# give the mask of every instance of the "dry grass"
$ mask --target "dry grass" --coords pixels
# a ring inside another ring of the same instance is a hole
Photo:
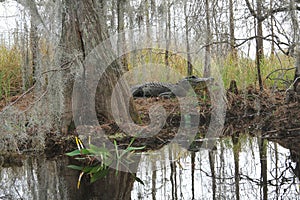
[[[9,48],[1,44],[0,49],[0,99],[6,99],[12,95],[16,94],[20,90],[22,86],[21,59],[21,53],[19,49],[15,47]]]
[[[165,67],[165,52],[159,49],[153,49],[149,50],[144,50],[137,52],[135,56],[131,54],[127,55],[128,59],[130,73],[129,78],[129,84],[135,84],[140,82],[149,81],[176,82],[181,76],[185,76],[187,73],[187,67],[186,60],[180,55],[170,52],[169,59],[169,67]],[[8,48],[3,45],[0,45],[0,99],[5,101],[11,96],[21,91],[22,83],[22,75],[21,62],[22,58],[20,50],[16,47]],[[228,88],[231,80],[236,80],[237,84],[240,89],[243,89],[250,85],[257,86],[257,73],[254,60],[240,57],[236,60],[232,59],[230,55],[226,58],[216,59],[215,65],[217,62],[217,67],[223,79],[225,88]],[[280,70],[273,74],[267,79],[266,78],[272,71],[279,69],[290,68],[294,66],[294,59],[283,55],[277,55],[276,57],[265,59],[261,68],[262,75],[265,88],[269,88],[275,85],[277,87],[281,89],[287,88],[288,83],[281,80],[293,80],[294,70]],[[199,60],[194,63],[194,74],[201,77],[203,69],[203,61]],[[43,52],[43,54],[47,54],[47,52]]]
[[[187,67],[186,60],[179,55],[173,54],[169,57],[169,69],[165,65],[165,56],[164,52],[157,50],[144,50],[139,52],[135,57],[135,61],[130,60],[131,55],[129,55],[129,70],[141,68],[138,71],[132,74],[131,78],[135,79],[137,82],[150,81],[175,82],[178,80],[178,74],[185,76],[187,73]],[[258,87],[257,72],[255,61],[248,58],[239,57],[236,61],[229,55],[228,57],[224,58],[213,59],[212,65],[218,70],[222,77],[225,87],[228,88],[231,80],[236,80],[238,87],[243,89],[251,85],[255,87]],[[261,68],[261,71],[264,87],[269,88],[275,86],[279,89],[286,89],[289,83],[285,80],[292,81],[294,74],[294,70],[279,70],[280,69],[292,68],[294,65],[294,59],[283,55],[278,55],[273,58],[266,57]],[[201,77],[203,70],[203,60],[199,60],[194,63],[194,74]],[[270,76],[267,76],[276,69],[277,71]]]

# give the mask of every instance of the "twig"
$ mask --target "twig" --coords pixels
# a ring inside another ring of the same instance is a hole
[[[27,107],[29,108],[27,108],[23,111],[21,112],[24,113],[29,110],[32,106],[38,102],[47,94],[48,90],[46,90],[37,100],[32,103],[29,104],[31,105]]]
[[[277,69],[273,71],[266,76],[266,79],[269,79],[272,74],[278,71],[287,71],[295,69],[297,67],[294,67],[290,68],[285,68]]]
[[[46,73],[52,72],[65,70],[71,67],[72,65],[70,64],[74,63],[74,62],[77,58],[76,56],[73,60],[69,61],[66,62],[61,65],[59,69],[54,69],[43,72],[42,71],[42,75]],[[5,111],[9,108],[15,104],[27,94],[33,90],[35,86],[35,83],[34,85],[22,94],[14,101],[12,102],[1,111],[0,113]],[[47,92],[46,90],[34,103],[31,103],[31,105],[32,105],[40,100]],[[26,111],[29,109],[24,110]]]
[[[1,111],[0,113],[5,111],[9,108],[15,104],[27,94],[33,90],[35,86],[35,83],[34,85],[22,94],[14,101],[12,102]]]
[[[293,132],[291,131],[296,131],[300,130],[300,126],[299,128],[287,129],[288,131]]]
[[[75,58],[70,61],[67,61],[59,66],[59,68],[53,69],[48,70],[41,73],[43,75],[50,72],[62,71],[70,68],[75,61],[80,56],[78,55],[74,57]]]
[[[299,128],[287,129],[286,130],[287,132],[291,132],[300,130],[300,126]],[[266,132],[266,134],[271,133],[275,133],[281,131],[279,130],[274,129],[276,130],[271,130]]]
[[[62,71],[70,68],[71,67],[71,63],[74,61],[69,61],[65,63],[63,63],[60,67],[60,68],[53,69],[42,72],[41,75],[43,75],[50,72]],[[67,65],[69,66],[66,66]],[[67,67],[64,67],[65,66]]]
[[[247,42],[254,39],[259,38],[265,39],[269,36],[270,36],[272,35],[268,35],[264,37],[257,36],[253,36],[246,38],[235,38],[236,41],[243,41],[241,43],[237,44],[234,45],[235,48],[237,48],[241,46]]]
[[[285,83],[287,85],[289,85],[290,82],[289,81],[282,78],[268,78],[271,80],[277,81],[281,81]]]
[[[264,133],[265,136],[267,133],[275,133],[279,131],[280,130],[269,130],[271,131],[267,131],[265,135]]]
[[[288,90],[292,90],[291,89],[298,80],[299,78],[300,80],[300,77],[297,77],[294,81],[285,92],[287,93]]]
[[[20,194],[15,185],[14,184],[14,188],[17,193],[17,194],[19,197],[19,199],[23,200],[22,196]]]

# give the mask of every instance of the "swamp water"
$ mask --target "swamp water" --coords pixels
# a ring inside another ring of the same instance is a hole
[[[113,171],[106,177],[92,184],[89,183],[87,178],[82,178],[80,189],[76,189],[79,172],[66,167],[71,159],[63,156],[50,159],[40,156],[29,157],[23,158],[22,165],[8,166],[3,163],[0,169],[1,180],[0,187],[0,200],[27,199],[50,200],[63,199],[151,199],[157,200],[162,199],[204,199],[254,199],[300,199],[300,184],[299,180],[300,156],[299,149],[293,150],[288,149],[274,142],[246,136],[242,136],[236,141],[229,138],[219,139],[213,151],[202,149],[198,151],[185,151],[178,153],[167,148],[161,149],[159,155],[154,152],[142,154],[136,176],[143,181],[144,185],[135,181],[130,174],[123,172],[117,172]]]

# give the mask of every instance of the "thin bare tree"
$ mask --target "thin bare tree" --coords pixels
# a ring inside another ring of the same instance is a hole
[[[210,12],[210,2],[209,0],[205,0],[205,9],[206,17],[205,15],[206,21],[206,37],[205,54],[204,69],[203,76],[205,77],[209,77],[210,75],[210,61],[211,63],[210,57],[211,49],[210,45],[211,39],[211,26],[210,17],[211,19]]]
[[[230,39],[230,43],[231,53],[234,59],[238,58],[237,57],[237,51],[235,47],[235,29],[234,12],[234,7],[233,0],[229,0],[229,19]]]
[[[188,4],[187,6],[187,0],[184,4],[184,10],[185,26],[185,33],[186,43],[187,59],[187,75],[189,76],[193,74],[193,68],[191,60],[190,50],[189,33],[190,28],[189,23],[189,17],[187,9],[189,8],[187,8]]]

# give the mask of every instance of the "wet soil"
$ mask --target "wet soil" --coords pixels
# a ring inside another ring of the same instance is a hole
[[[268,139],[277,140],[284,138],[291,140],[298,141],[293,145],[300,146],[300,104],[297,102],[285,103],[285,92],[279,92],[273,93],[266,91],[262,92],[249,88],[247,92],[242,94],[238,94],[227,92],[227,108],[224,128],[220,136],[229,136],[247,133],[251,135],[261,136]],[[154,136],[145,138],[139,137],[135,138],[133,146],[145,146],[145,150],[159,149],[169,142],[175,137],[182,122],[181,120],[180,107],[179,103],[177,99],[150,98],[136,98],[134,101],[141,120],[138,126],[147,127],[151,122],[155,124],[155,119],[159,119],[159,116],[150,117],[149,110],[154,106],[161,105],[166,111],[168,117],[162,129]],[[84,131],[94,135],[100,135],[100,129],[105,130],[106,134],[111,141],[116,140],[120,147],[126,148],[133,138],[132,135],[125,134],[123,130],[114,122],[107,122],[99,127],[78,127],[79,133]],[[199,99],[198,111],[200,116],[198,127],[198,134],[194,136],[195,141],[203,142],[203,140],[210,124],[211,112],[213,107],[210,103],[209,99]],[[139,129],[135,130],[125,126],[124,128],[131,133],[136,133]],[[199,146],[200,144],[192,143],[189,150],[193,150],[192,146]],[[152,132],[149,127],[149,134]],[[107,140],[104,138],[101,142]]]
[[[300,102],[295,102],[285,103],[285,95],[284,91],[272,92],[268,91],[260,92],[255,88],[249,87],[246,92],[239,94],[235,92],[227,92],[227,108],[224,128],[221,134],[225,136],[238,135],[244,133],[257,134],[266,138],[275,140],[279,140],[283,138],[296,138],[299,146],[300,130]],[[167,99],[161,98],[136,98],[134,101],[140,117],[139,126],[146,127],[151,123],[149,112],[151,107],[159,105],[163,106],[167,115],[166,121],[162,129],[155,135],[151,137],[139,138],[135,138],[134,145],[139,146],[146,146],[145,150],[160,148],[171,141],[177,133],[178,129],[182,122],[182,117],[180,113],[180,105],[176,98]],[[46,139],[46,151],[50,156],[60,154],[76,148],[73,136],[63,136],[58,133],[48,133]],[[111,141],[116,140],[120,146],[126,148],[132,139],[132,135],[125,134],[119,126],[113,122],[106,122],[99,127],[80,127],[92,134],[98,133],[101,129],[105,131]],[[210,123],[212,106],[209,98],[200,98],[197,106],[200,119],[198,125],[198,133],[194,139],[199,139],[204,138]],[[33,94],[28,94],[19,99],[20,96],[13,97],[8,101],[4,102],[0,102],[0,110],[10,102],[21,110],[26,110],[33,100]],[[154,116],[151,121],[155,123],[155,119],[159,119],[161,116]],[[139,131],[133,129],[128,132],[134,133]]]

